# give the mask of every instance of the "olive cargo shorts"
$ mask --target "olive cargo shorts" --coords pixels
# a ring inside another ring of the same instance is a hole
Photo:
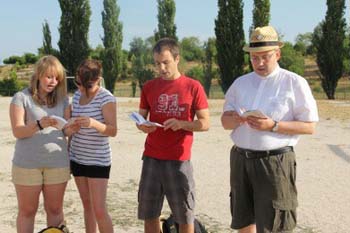
[[[231,189],[230,198],[232,221],[230,226],[234,229],[240,229],[252,224],[256,224],[257,233],[278,232],[292,232],[296,225],[297,190],[295,185],[296,175],[296,168],[295,153],[291,151],[283,154],[256,159],[247,159],[244,154],[238,153],[234,146],[231,150],[230,157],[231,174],[230,179]]]

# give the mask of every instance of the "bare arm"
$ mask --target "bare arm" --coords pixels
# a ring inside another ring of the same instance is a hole
[[[153,132],[158,128],[155,126],[139,125],[136,124],[136,126],[137,128],[145,133],[151,133]],[[140,107],[139,112],[139,114],[143,116],[146,120],[147,119],[149,111],[150,110],[145,109],[141,109]]]
[[[279,126],[277,132],[278,133],[294,135],[295,134],[312,134],[315,132],[316,124],[315,122],[311,122],[291,121],[281,121],[280,123],[279,121]]]
[[[181,129],[189,131],[206,131],[208,130],[210,126],[209,117],[209,110],[207,109],[196,110],[196,119],[193,121],[184,121],[173,118],[169,119],[164,122],[164,130],[171,129],[175,131]]]
[[[18,139],[31,137],[32,136],[38,131],[40,130],[36,121],[33,121],[25,123],[25,109],[22,107],[18,106],[14,104],[10,104],[10,117],[12,130],[14,137],[18,138]],[[51,118],[47,116],[44,117],[39,120],[41,127],[46,128],[54,125],[58,122],[56,120]]]
[[[298,134],[313,134],[315,130],[316,123],[314,122],[292,121],[280,121],[278,124],[278,129],[276,133],[295,135]],[[270,118],[262,119],[263,118],[249,117],[248,116],[247,121],[248,125],[252,128],[256,129],[257,130],[267,131],[271,131],[274,125],[274,121]]]
[[[13,136],[19,139],[33,136],[36,132],[40,130],[36,122],[28,122],[26,125],[24,121],[25,115],[25,109],[14,104],[10,104],[10,117]]]
[[[105,123],[100,122],[92,118],[88,117],[77,117],[74,122],[78,124],[82,127],[94,128],[100,133],[104,135],[112,137],[116,136],[117,132],[117,123],[116,104],[115,102],[111,102],[106,104],[102,107],[102,113],[105,120]]]
[[[221,123],[224,129],[229,130],[234,130],[243,123],[245,122],[245,119],[240,117],[235,111],[227,111],[223,113],[221,117]]]
[[[68,127],[66,124],[66,126],[63,130],[64,134],[69,137],[73,134],[77,132],[78,130],[79,132],[80,126],[77,124],[68,124]],[[72,110],[71,105],[69,105],[64,111],[64,117],[67,121],[68,120],[71,118]]]

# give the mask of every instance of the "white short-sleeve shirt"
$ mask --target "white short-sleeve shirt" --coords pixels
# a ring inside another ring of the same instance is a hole
[[[318,115],[317,105],[307,81],[302,77],[294,73],[281,68],[278,65],[275,70],[269,75],[265,77],[260,76],[254,72],[245,75],[238,78],[231,86],[226,93],[225,98],[224,111],[255,110],[259,110],[269,117],[276,121],[293,121],[316,122],[319,120]],[[250,128],[248,124],[246,123],[241,125],[232,132],[231,137],[236,146],[247,149],[258,150],[269,150],[279,148],[286,146],[294,146],[298,142],[300,135],[295,135],[281,134],[273,132],[261,131]]]

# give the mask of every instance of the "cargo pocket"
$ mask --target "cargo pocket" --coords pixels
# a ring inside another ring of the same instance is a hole
[[[186,204],[188,209],[192,210],[193,212],[195,205],[195,200],[194,193],[191,191],[186,191],[184,192]]]
[[[232,192],[229,193],[230,203],[230,208],[231,216],[233,216],[233,201]]]
[[[277,200],[279,201],[274,201],[272,202],[275,213],[272,231],[272,233],[278,233],[285,232],[283,233],[291,232],[296,226],[296,212],[297,202],[292,200]]]

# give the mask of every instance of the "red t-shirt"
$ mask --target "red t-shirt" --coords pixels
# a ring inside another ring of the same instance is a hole
[[[142,89],[141,95],[140,108],[143,109],[149,110],[150,117],[150,121],[161,123],[161,124],[168,119],[173,118],[186,121],[193,121],[196,110],[207,109],[208,105],[206,95],[202,86],[198,81],[184,76],[182,76],[174,80],[165,80],[161,78],[157,78],[146,82]],[[157,130],[147,135],[145,146],[144,155],[161,160],[180,160],[182,161],[189,160],[191,156],[191,148],[193,140],[193,132],[184,130],[180,130],[174,131],[170,129],[166,130],[157,126]]]

